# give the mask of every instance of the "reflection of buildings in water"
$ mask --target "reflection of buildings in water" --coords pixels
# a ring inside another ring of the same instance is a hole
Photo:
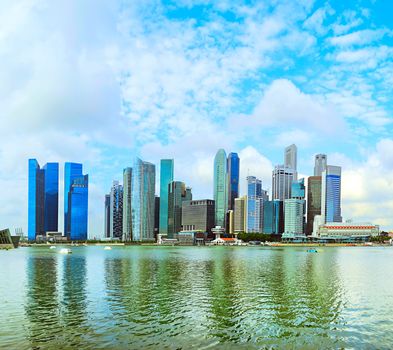
[[[87,272],[86,265],[86,260],[85,256],[73,255],[74,256],[64,257],[63,262],[63,271],[62,286],[64,307],[62,311],[62,320],[66,326],[73,326],[78,325],[78,329],[82,330],[81,327],[86,327],[87,318],[86,311],[87,296],[86,291],[86,276]]]
[[[38,348],[47,346],[51,342],[55,341],[58,333],[61,329],[58,309],[59,305],[58,298],[57,267],[57,261],[56,257],[36,257],[32,253],[27,262],[27,279],[25,313],[28,321],[26,325],[28,337],[32,348]]]

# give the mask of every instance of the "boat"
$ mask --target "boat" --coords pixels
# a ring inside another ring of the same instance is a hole
[[[61,254],[70,254],[72,253],[71,249],[67,248],[63,248],[58,252]]]
[[[104,250],[110,250],[113,249],[109,246],[106,246],[105,245]]]
[[[318,253],[318,251],[317,250],[312,248],[313,249],[307,249],[307,252],[310,253]]]
[[[48,248],[50,249],[56,249],[56,246],[53,246],[53,245]]]

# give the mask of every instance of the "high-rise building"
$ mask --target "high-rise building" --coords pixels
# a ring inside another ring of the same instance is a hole
[[[284,231],[284,208],[283,201],[277,200],[271,200],[269,201],[265,201],[263,211],[264,218],[263,225],[263,232],[267,234],[282,234]]]
[[[276,165],[272,173],[272,200],[278,200],[283,201],[286,199],[290,199],[291,195],[292,183],[294,179],[294,169],[286,167],[282,165]]]
[[[209,199],[204,199],[200,200],[186,200],[182,202],[182,224],[183,230],[188,231],[195,231],[206,232],[211,233],[211,229],[215,226],[215,205],[213,200]]]
[[[245,233],[247,230],[247,196],[243,196],[235,199],[234,204],[234,232],[237,233]]]
[[[154,241],[154,222],[155,200],[155,166],[136,157],[134,164],[133,169],[132,189],[131,191],[132,201],[131,205],[132,209],[132,241]]]
[[[327,162],[327,155],[323,154],[317,154],[315,157],[314,176],[322,176],[322,172],[326,170]]]
[[[225,227],[225,219],[227,208],[227,160],[225,151],[221,148],[216,154],[214,161],[214,190],[215,212],[215,221],[217,226]]]
[[[182,205],[184,201],[188,201],[192,200],[192,196],[191,189],[186,187],[185,183],[178,181],[172,181],[168,186],[168,238],[173,238],[175,233],[176,234],[182,230]]]
[[[159,196],[155,196],[155,203],[154,222],[154,237],[157,242],[157,236],[159,232],[159,228],[160,212],[160,198]]]
[[[58,211],[59,189],[59,163],[47,163],[44,167],[44,229],[45,233],[48,232],[58,232]]]
[[[307,235],[311,235],[313,231],[314,219],[316,215],[321,215],[321,194],[322,176],[311,176],[308,178],[307,195],[307,227],[306,231]]]
[[[305,199],[305,182],[303,177],[302,179],[293,182],[292,185],[291,194],[291,198],[296,199]]]
[[[335,166],[327,165],[326,170],[322,174],[321,212],[325,219],[325,222],[342,222],[341,209],[341,167]]]
[[[123,221],[122,225],[123,229],[122,241],[130,241],[132,238],[132,216],[131,203],[132,197],[131,193],[132,183],[132,168],[128,167],[123,170]]]
[[[111,237],[110,236],[110,214],[111,210],[110,209],[111,207],[110,194],[106,194],[105,196],[105,200],[104,205],[105,205],[104,218],[104,236],[107,238]]]
[[[293,174],[294,180],[297,180],[297,146],[293,144],[285,148],[284,159],[284,167],[288,168],[293,170]]]
[[[44,230],[44,171],[40,167],[36,159],[29,159],[28,166],[28,240],[32,241],[35,240],[37,235],[42,235],[45,233]]]
[[[29,159],[28,166],[29,177],[28,190],[28,240],[35,240],[37,235],[44,235],[48,232],[58,232],[58,196],[59,168],[58,163],[48,163],[41,169],[36,159]]]
[[[68,207],[69,227],[68,225],[69,230],[67,233],[67,237],[71,240],[87,240],[88,236],[88,175],[83,175],[74,178],[71,183],[71,187],[68,193]]]
[[[284,203],[285,209],[285,226],[284,230],[285,234],[292,235],[304,235],[304,215],[305,201],[302,199],[297,199],[293,198],[291,199],[286,199]]]
[[[246,233],[256,232],[260,232],[261,228],[261,205],[263,205],[262,198],[262,181],[258,179],[254,176],[247,176],[247,226]]]
[[[68,211],[69,209],[69,195],[73,181],[77,178],[82,176],[82,164],[76,163],[66,162],[64,170],[64,235],[70,238],[70,216]]]
[[[228,192],[228,210],[234,210],[234,202],[235,198],[238,198],[239,194],[239,186],[240,160],[237,153],[232,152],[228,155],[227,162],[227,170],[228,176],[227,180]]]
[[[112,238],[121,239],[123,234],[123,186],[117,181],[113,181],[113,184],[111,188],[110,197],[110,237]]]
[[[159,232],[162,234],[168,234],[168,185],[173,181],[174,175],[174,159],[162,159],[160,163],[160,207]]]

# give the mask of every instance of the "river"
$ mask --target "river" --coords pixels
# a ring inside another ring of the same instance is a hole
[[[66,255],[59,254],[60,248],[39,247],[23,248],[0,252],[0,349],[260,349],[268,348],[311,349],[358,348],[371,349],[393,349],[393,247],[325,247],[317,253],[309,253],[303,247],[162,247],[146,246],[114,247],[110,251],[98,246],[72,247],[72,254]]]

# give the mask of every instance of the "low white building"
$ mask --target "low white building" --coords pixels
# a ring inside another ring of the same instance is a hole
[[[374,236],[378,236],[380,232],[378,225],[374,225],[367,223],[341,223],[333,222],[320,225],[317,231],[317,237],[320,239],[334,239],[338,240],[359,239],[366,239]]]

